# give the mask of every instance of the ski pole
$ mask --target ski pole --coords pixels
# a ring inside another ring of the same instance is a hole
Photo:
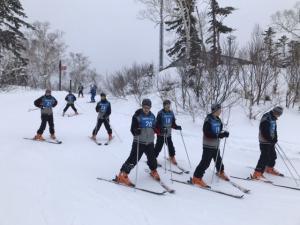
[[[214,168],[211,181],[211,185],[213,182],[215,173],[217,164],[217,160],[219,156],[220,150],[219,146],[220,148],[220,142],[218,145],[218,147],[216,157],[214,164]]]
[[[111,124],[109,124],[111,128],[118,138],[120,142],[124,142],[122,140],[116,131]],[[108,119],[106,118],[105,120],[109,123]]]
[[[299,186],[299,185],[297,181],[289,167],[280,151],[276,148],[276,149],[278,153],[285,165],[294,181],[295,181],[296,185]]]
[[[287,160],[290,164],[298,178],[299,180],[300,178],[300,176],[294,165],[293,165],[291,161],[286,154],[284,150],[283,152],[283,150],[277,142],[277,145],[279,149],[283,154]]]
[[[28,109],[28,112],[30,112],[40,109],[38,108],[32,108]]]
[[[185,150],[186,154],[189,164],[190,168],[192,168],[190,160],[186,146],[182,133],[181,129],[180,132],[182,140]]]
[[[222,154],[220,167],[218,173],[222,172],[221,171],[222,166],[224,157],[225,151],[226,142],[227,138],[225,138],[224,145],[223,146],[223,150]]]
[[[166,142],[166,137],[165,132],[163,137],[164,137],[163,149],[164,147],[164,160],[165,158],[164,163],[164,170],[166,174],[167,163],[166,165],[166,162],[167,158],[166,157],[166,150],[165,146]]]
[[[137,149],[136,164],[136,169],[135,184],[135,188],[137,186],[138,176],[138,167],[139,159],[138,161],[139,157],[139,149],[140,145],[139,140],[139,136],[137,136]]]
[[[170,169],[171,180],[173,180],[173,176],[172,167],[172,163],[170,158],[169,157]],[[167,146],[168,150],[169,150],[168,140],[167,139],[165,134],[165,142]]]

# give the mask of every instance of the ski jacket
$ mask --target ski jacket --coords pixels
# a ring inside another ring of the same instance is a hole
[[[83,91],[84,88],[81,84],[78,88],[78,91]]]
[[[41,114],[46,115],[53,115],[53,110],[51,109],[57,105],[57,101],[53,96],[49,95],[44,95],[34,101],[34,105],[37,107],[41,108]]]
[[[90,90],[90,92],[92,95],[96,95],[97,89],[94,85]]]
[[[223,125],[221,120],[219,117],[215,116],[212,114],[208,114],[206,118],[205,119],[203,127],[203,147],[205,148],[214,149],[218,149],[219,147],[220,142],[219,135],[221,132],[223,128]]]
[[[276,144],[277,142],[277,126],[276,122],[277,118],[274,116],[272,111],[269,112],[264,114],[262,118],[261,119],[259,127],[259,142],[262,144]]]
[[[73,103],[77,100],[76,99],[75,95],[71,94],[69,94],[65,97],[65,101],[66,100],[68,104],[75,104]]]
[[[154,114],[150,111],[148,115],[145,114],[142,109],[138,109],[135,113],[132,118],[131,129],[131,133],[133,134],[134,138],[134,142],[139,142],[140,144],[144,144],[146,145],[154,143],[155,126],[156,120]],[[142,130],[140,135],[136,135],[135,131],[138,129]]]
[[[156,127],[157,135],[162,136],[164,136],[163,131],[164,128],[168,129],[167,130],[166,137],[170,137],[172,133],[172,128],[173,128],[177,127],[175,115],[174,115],[173,111],[166,111],[163,109],[158,112],[156,120]]]
[[[109,101],[105,100],[102,100],[98,102],[96,106],[96,112],[98,112],[98,119],[108,119],[111,113],[111,105]]]

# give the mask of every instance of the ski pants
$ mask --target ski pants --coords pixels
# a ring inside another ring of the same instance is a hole
[[[77,110],[74,105],[75,104],[70,104],[68,103],[64,109],[63,112],[65,113],[68,109],[70,107],[75,111],[73,112],[77,112]]]
[[[136,166],[137,162],[137,153],[138,155],[138,161],[140,160],[143,154],[144,152],[147,158],[147,163],[151,171],[157,169],[157,162],[154,153],[154,143],[151,143],[147,145],[145,144],[139,144],[139,149],[136,147],[138,147],[138,143],[137,142],[133,142],[131,151],[129,156],[125,162],[122,166],[120,171],[124,172],[128,174],[130,173],[131,169],[132,169]]]
[[[98,135],[97,134],[101,127],[101,126],[103,122],[106,129],[108,134],[112,134],[112,130],[109,123],[109,119],[98,119],[96,126],[94,129],[92,134],[94,135]]]
[[[203,148],[202,158],[194,173],[194,176],[198,178],[202,178],[205,172],[205,171],[210,165],[212,158],[216,162],[216,166],[217,172],[219,172],[224,171],[224,167],[223,162],[221,165],[222,160],[220,155],[220,151],[218,149]],[[219,153],[217,152],[219,151]],[[218,158],[217,156],[218,154]]]
[[[91,96],[91,102],[95,102],[95,98],[96,94],[92,93]]]
[[[55,133],[54,126],[53,113],[52,115],[42,114],[41,117],[41,123],[40,127],[37,132],[39,134],[43,134],[44,131],[46,127],[47,121],[49,125],[49,130],[50,134],[54,134]]]
[[[266,166],[274,168],[273,167],[275,166],[275,162],[277,158],[275,147],[275,145],[273,144],[260,144],[260,149],[261,153],[255,170],[259,172],[264,172]]]
[[[168,148],[169,154],[170,158],[171,157],[175,156],[175,150],[172,140],[172,136],[167,137],[163,136],[157,136],[157,138],[154,150],[156,159],[160,153],[162,149],[164,144],[166,144]]]
[[[81,89],[78,94],[78,97],[83,96],[81,97],[85,97],[83,95],[83,91]]]

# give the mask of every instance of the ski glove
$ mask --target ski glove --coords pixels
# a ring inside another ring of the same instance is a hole
[[[175,130],[182,130],[182,127],[178,125],[175,127]]]
[[[141,134],[141,129],[140,128],[136,128],[134,131],[134,134],[137,136]]]
[[[222,132],[217,136],[222,139],[222,138],[226,137],[227,139],[229,136],[229,132],[228,131],[224,131]]]
[[[162,134],[164,134],[164,135],[168,133],[168,129],[164,127],[162,130]]]

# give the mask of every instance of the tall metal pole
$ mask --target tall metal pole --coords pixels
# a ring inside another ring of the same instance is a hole
[[[163,47],[164,31],[164,25],[163,10],[164,4],[163,0],[160,0],[160,28],[160,32],[159,37],[160,35],[159,44],[159,71],[163,70]]]
[[[62,64],[60,59],[59,64],[59,91],[61,91],[61,77],[62,73],[61,75],[62,71]]]

